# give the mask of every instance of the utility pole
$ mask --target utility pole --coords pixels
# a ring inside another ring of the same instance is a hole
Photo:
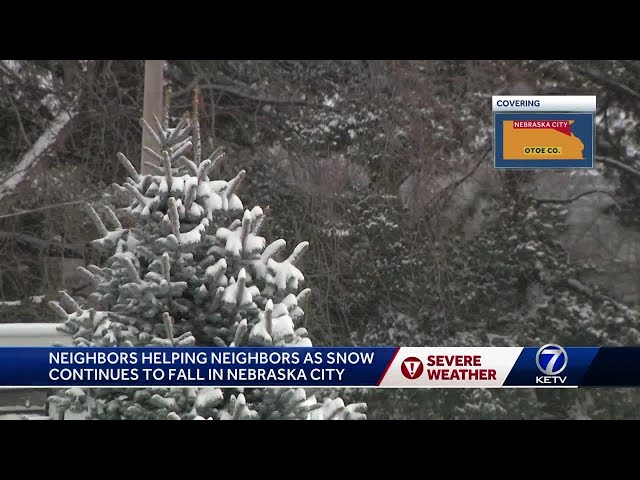
[[[162,122],[163,102],[163,76],[164,60],[145,60],[144,96],[143,113],[143,117],[150,126],[155,126],[154,115]],[[144,146],[154,149],[158,147],[153,143],[149,135],[143,127],[142,131],[141,174],[150,173],[145,162],[157,163],[155,159],[144,150]]]

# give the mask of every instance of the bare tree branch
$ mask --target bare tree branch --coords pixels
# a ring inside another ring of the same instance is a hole
[[[571,203],[585,196],[593,194],[604,194],[610,197],[613,201],[617,203],[616,199],[611,192],[603,190],[594,189],[594,190],[585,191],[570,198],[564,199],[548,199],[531,197],[531,200],[535,201],[539,203],[551,203],[564,204]]]
[[[1,215],[0,214],[0,219],[9,218],[23,215],[51,209],[61,207],[82,204],[100,199],[100,197],[95,197],[93,198],[73,201],[58,203],[32,209],[19,211],[17,212]]]
[[[38,139],[24,155],[20,159],[14,167],[4,179],[0,182],[0,199],[13,192],[18,185],[26,178],[27,172],[39,163],[44,153],[48,151],[58,138],[60,133],[77,113],[75,108],[60,111],[60,112]]]
[[[487,157],[492,150],[492,146],[489,146],[483,153],[470,170],[462,177],[452,182],[441,190],[436,197],[436,201],[442,200],[444,206],[449,199],[450,199],[454,191],[469,178],[474,175],[477,170]]]
[[[232,95],[257,102],[275,104],[301,105],[321,108],[326,106],[322,104],[310,102],[302,99],[286,99],[268,96],[263,96],[241,91],[240,89],[230,86],[212,83],[208,83],[202,84],[194,80],[186,88],[179,91],[174,94],[174,97],[178,98],[183,95],[190,94],[191,91],[197,84],[201,90],[211,90]]]
[[[620,93],[631,96],[637,100],[640,100],[640,93],[632,89],[626,85],[624,85],[597,71],[592,69],[579,68],[576,68],[579,72],[596,81],[602,84],[610,87],[614,90]]]
[[[635,169],[634,168],[619,161],[608,157],[600,156],[595,155],[596,160],[615,167],[640,177],[640,171]]]
[[[489,147],[481,156],[480,158],[472,168],[469,172],[459,179],[453,182],[449,185],[442,191],[452,191],[454,190],[463,183],[475,173],[481,164],[486,158],[491,151],[493,147]]]
[[[31,147],[31,142],[25,130],[20,113],[13,99],[11,94],[7,91],[7,96],[11,105],[13,111],[15,112],[18,124],[19,129],[24,140],[27,146]]]
[[[636,75],[640,75],[640,63],[636,60],[621,60],[622,65],[623,64],[634,71]]]
[[[13,82],[17,84],[21,84],[22,83],[22,79],[8,68],[4,63],[6,61],[1,61],[0,64],[0,73],[1,73],[7,77],[9,77]]]
[[[84,244],[69,244],[56,241],[52,241],[44,240],[28,234],[17,232],[0,231],[0,239],[6,238],[7,239],[12,239],[19,243],[25,244],[40,249],[49,249],[53,248],[61,252],[66,251],[83,254],[88,246]]]

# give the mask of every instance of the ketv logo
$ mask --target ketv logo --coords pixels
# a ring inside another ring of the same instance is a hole
[[[566,369],[568,362],[568,356],[564,348],[555,344],[547,344],[539,349],[536,355],[536,363],[538,370],[544,374],[544,376],[536,376],[536,384],[546,384],[550,385],[559,384],[565,384],[567,377],[558,375]]]

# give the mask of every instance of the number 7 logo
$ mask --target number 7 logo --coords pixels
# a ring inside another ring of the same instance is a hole
[[[558,345],[554,344],[547,344],[539,349],[536,355],[536,365],[541,372],[547,375],[558,375],[565,369],[568,363],[568,357],[565,349]]]

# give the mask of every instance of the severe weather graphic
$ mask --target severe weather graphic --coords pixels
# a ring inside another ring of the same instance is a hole
[[[503,160],[583,160],[585,146],[582,140],[572,132],[573,119],[537,119],[535,120],[503,120]]]

